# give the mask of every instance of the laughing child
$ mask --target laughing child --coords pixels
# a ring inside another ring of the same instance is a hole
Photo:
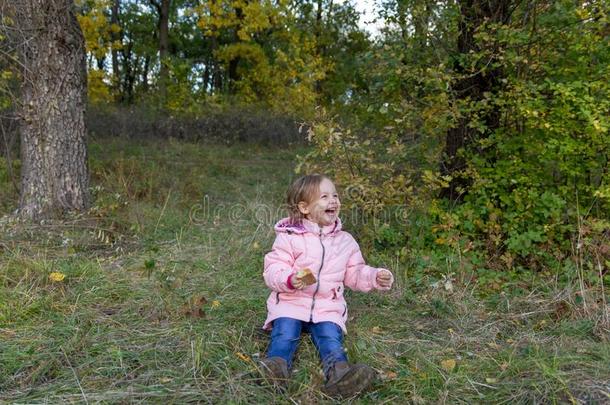
[[[321,359],[326,380],[324,390],[328,395],[347,397],[355,395],[369,386],[375,378],[376,372],[365,364],[349,364],[342,344],[348,313],[344,295],[344,288],[366,292],[373,289],[389,290],[393,283],[393,275],[389,270],[366,266],[358,245],[350,234],[342,230],[339,214],[341,205],[337,191],[332,181],[326,176],[315,174],[301,177],[294,182],[288,191],[287,200],[290,216],[275,224],[276,238],[271,251],[265,256],[263,276],[266,284],[272,291],[267,301],[268,315],[263,328],[271,331],[271,339],[266,358],[261,361],[261,368],[267,379],[277,386],[287,386],[293,359],[302,332],[309,333]]]

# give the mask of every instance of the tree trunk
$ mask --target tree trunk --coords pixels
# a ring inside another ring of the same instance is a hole
[[[134,63],[132,59],[133,43],[130,38],[130,41],[122,47],[121,51],[122,55],[123,66],[122,70],[123,74],[122,81],[123,83],[122,88],[121,101],[122,101],[128,104],[132,103],[134,98],[133,93],[135,81],[136,80],[133,67]]]
[[[223,79],[223,73],[218,63],[212,57],[207,60],[212,69],[212,73],[211,94],[218,94],[222,93]],[[214,55],[215,52],[218,48],[218,41],[216,36],[210,36],[210,55]]]
[[[106,61],[106,57],[104,56],[100,58],[96,58],[97,68],[99,70],[103,70],[105,69]]]
[[[323,15],[323,0],[317,0],[317,5],[314,30],[314,35],[316,43],[315,46],[315,50],[316,56],[321,57],[325,56],[323,40],[322,39],[323,23],[322,19]],[[314,84],[314,90],[319,96],[322,92],[322,80],[316,80]]]
[[[113,87],[116,95],[120,92],[120,72],[119,57],[118,50],[115,45],[116,42],[121,41],[121,34],[113,30],[111,33],[112,45],[111,51],[112,71],[112,75]],[[120,4],[120,0],[114,0],[112,4],[111,11],[111,24],[118,26],[120,23],[119,18]]]
[[[143,69],[141,77],[142,83],[142,91],[144,94],[148,93],[149,87],[148,77],[150,68],[150,61],[151,57],[147,54],[144,59]]]
[[[157,9],[158,15],[158,27],[159,41],[158,45],[159,49],[159,61],[160,65],[159,78],[159,92],[163,105],[167,99],[167,89],[169,74],[168,58],[169,40],[169,15],[171,3],[171,0],[149,0],[152,5]]]
[[[469,100],[476,102],[482,100],[486,92],[492,93],[497,92],[503,73],[500,68],[484,69],[482,65],[470,66],[468,60],[468,54],[481,51],[475,39],[475,34],[482,25],[488,23],[507,23],[510,17],[510,10],[511,0],[459,0],[461,16],[458,29],[457,52],[454,65],[454,71],[458,78],[451,87],[456,101]],[[461,200],[468,189],[469,181],[462,173],[467,164],[462,152],[468,149],[482,136],[486,136],[500,126],[500,120],[497,111],[489,111],[482,119],[486,125],[486,131],[483,135],[479,134],[477,129],[470,127],[471,119],[467,116],[461,117],[455,125],[447,131],[444,153],[440,169],[442,175],[451,177],[449,185],[441,191],[440,197],[452,200]],[[484,62],[490,66],[494,65],[493,60]]]
[[[423,51],[427,48],[428,44],[429,21],[432,13],[432,6],[429,0],[417,3],[417,7],[414,8],[412,14],[414,29],[414,33],[415,43],[419,51]]]
[[[169,40],[169,22],[170,0],[162,0],[161,5],[161,12],[159,26],[159,44],[160,66],[160,86],[161,100],[165,103],[167,99],[167,89],[169,74],[168,58]]]
[[[28,40],[22,42],[20,52],[23,65],[21,143],[21,191],[19,212],[22,217],[33,220],[58,216],[70,211],[87,209],[89,202],[89,180],[84,118],[86,103],[86,66],[84,38],[74,13],[72,0],[18,0],[13,3],[17,24],[25,33]]]
[[[241,78],[239,75],[238,70],[241,58],[238,55],[229,61],[228,72],[229,93],[234,94],[237,92],[237,84]],[[233,42],[238,43],[241,41],[238,35],[239,30],[241,29],[244,17],[243,11],[241,7],[235,7],[235,15],[238,22],[234,30],[233,37]]]
[[[211,71],[210,67],[209,62],[206,61],[202,79],[203,81],[203,88],[205,93],[212,93],[209,91],[210,85],[210,81]]]

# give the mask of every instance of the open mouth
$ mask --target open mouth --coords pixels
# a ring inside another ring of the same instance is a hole
[[[324,211],[328,214],[334,215],[335,214],[337,210],[335,209],[328,209]]]

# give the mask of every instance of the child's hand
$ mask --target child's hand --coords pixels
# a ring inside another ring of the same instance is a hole
[[[298,277],[298,275],[297,273],[293,273],[290,278],[290,282],[293,288],[298,290],[303,289],[306,285],[302,279]]]
[[[387,270],[383,269],[377,272],[376,279],[377,284],[382,288],[387,288],[391,287],[393,279],[391,272]]]

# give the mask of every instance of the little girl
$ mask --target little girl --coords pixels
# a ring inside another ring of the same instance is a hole
[[[349,233],[342,231],[339,217],[340,201],[333,181],[322,175],[315,174],[302,177],[293,183],[288,192],[287,199],[290,217],[280,220],[275,226],[276,238],[271,251],[265,256],[263,276],[266,284],[272,291],[267,301],[268,315],[263,328],[271,330],[271,340],[266,358],[260,362],[264,375],[273,383],[283,387],[287,384],[294,354],[302,332],[309,332],[322,362],[326,381],[324,390],[328,395],[348,397],[356,394],[371,384],[375,377],[374,369],[362,364],[349,365],[343,346],[343,335],[346,331],[345,323],[348,316],[343,287],[366,292],[373,289],[388,290],[394,284],[391,271],[366,266],[357,243]],[[302,274],[302,269],[310,269],[316,279]]]

